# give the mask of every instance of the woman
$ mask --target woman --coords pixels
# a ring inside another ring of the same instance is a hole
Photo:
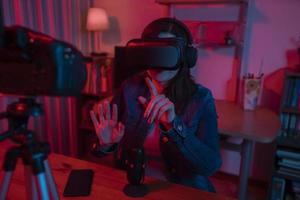
[[[215,190],[207,177],[211,175],[218,170],[221,164],[221,159],[219,151],[219,139],[217,127],[217,117],[213,98],[211,92],[206,88],[197,84],[191,79],[189,67],[193,66],[196,61],[196,55],[191,62],[191,55],[185,55],[185,59],[177,70],[167,70],[149,69],[123,82],[120,91],[116,94],[111,102],[106,101],[98,105],[99,117],[97,118],[95,112],[91,110],[91,115],[99,141],[99,150],[104,153],[115,152],[117,162],[120,166],[124,166],[124,161],[126,158],[126,151],[131,148],[141,147],[145,147],[148,160],[148,165],[146,171],[146,175],[152,175],[158,178],[164,178],[170,181],[200,189],[213,192]],[[186,26],[181,22],[173,18],[161,18],[150,23],[145,29],[141,38],[157,38],[174,37],[183,38],[186,42],[186,48],[190,47],[192,43],[192,37]],[[184,53],[188,54],[189,50]]]

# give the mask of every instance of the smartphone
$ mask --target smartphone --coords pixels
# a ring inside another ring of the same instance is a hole
[[[90,194],[93,180],[94,172],[92,169],[77,169],[75,170],[71,170],[66,185],[64,189],[63,196],[68,197],[87,196]]]

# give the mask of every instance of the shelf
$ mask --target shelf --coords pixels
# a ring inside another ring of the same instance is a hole
[[[300,138],[296,139],[298,138],[280,138],[280,136],[277,140],[277,145],[282,147],[286,147],[298,149],[300,150]]]
[[[298,108],[282,108],[281,112],[286,113],[300,115],[300,109]]]
[[[163,4],[195,4],[234,4],[247,3],[247,1],[243,0],[156,0],[156,3]]]

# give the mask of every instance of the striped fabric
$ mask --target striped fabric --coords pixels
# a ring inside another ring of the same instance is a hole
[[[95,37],[93,33],[88,33],[85,29],[85,23],[87,10],[92,5],[92,0],[2,0],[4,22],[5,26],[16,25],[21,25],[29,28],[49,35],[53,37],[73,44],[85,54],[92,51],[95,48],[93,42]],[[50,143],[52,151],[73,156],[77,156],[77,126],[76,99],[72,97],[38,97],[37,102],[42,103],[46,114],[39,117],[30,119],[29,128],[34,130],[39,139],[46,140]],[[17,97],[10,97],[0,96],[0,111],[5,111],[7,105],[17,99]],[[0,124],[0,132],[7,130],[7,120],[2,120]]]

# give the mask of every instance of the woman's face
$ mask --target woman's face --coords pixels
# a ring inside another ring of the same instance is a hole
[[[152,80],[156,80],[155,81],[163,86],[167,86],[166,85],[170,79],[171,80],[176,75],[179,70],[180,69],[174,70],[168,70],[154,69],[151,69],[147,70],[148,75],[150,76]],[[161,38],[171,38],[175,37],[175,35],[165,32],[161,32],[158,37]]]

